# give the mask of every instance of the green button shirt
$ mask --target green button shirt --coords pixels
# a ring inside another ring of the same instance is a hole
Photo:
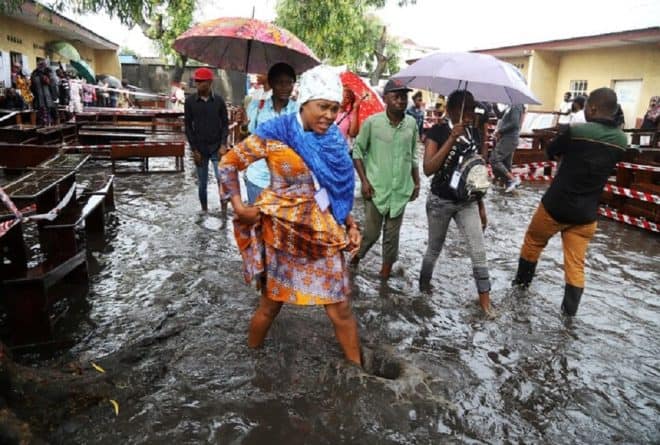
[[[382,215],[388,215],[392,218],[398,217],[404,210],[413,192],[414,186],[412,170],[417,168],[417,158],[416,154],[418,130],[415,119],[408,115],[395,127],[391,124],[386,112],[381,112],[370,117],[364,122],[354,142],[353,153],[353,159],[361,159],[364,165],[366,175],[374,190],[373,203]]]

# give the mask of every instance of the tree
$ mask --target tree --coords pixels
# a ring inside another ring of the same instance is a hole
[[[60,11],[67,9],[81,14],[91,12],[105,11],[111,17],[116,17],[125,25],[130,27],[139,26],[145,35],[156,42],[163,56],[172,56],[175,60],[175,71],[172,79],[180,82],[187,58],[172,49],[172,45],[177,36],[185,31],[191,26],[195,4],[195,0],[53,0],[47,3],[54,9]],[[0,0],[0,12],[11,12],[19,9],[24,0]]]
[[[347,65],[350,69],[357,71],[364,68],[370,72],[373,82],[377,83],[378,78],[389,69],[398,66],[398,43],[387,34],[386,29],[377,17],[368,14],[369,8],[385,6],[386,0],[335,0],[331,2],[324,0],[279,0],[276,9],[277,14],[276,23],[292,32],[308,45],[320,59],[336,65]],[[397,3],[401,6],[414,3],[414,0],[402,0]]]

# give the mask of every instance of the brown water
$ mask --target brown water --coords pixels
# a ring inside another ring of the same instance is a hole
[[[393,278],[386,285],[379,282],[380,244],[373,248],[354,278],[354,306],[364,344],[372,351],[388,379],[367,374],[345,363],[322,308],[284,307],[261,351],[246,348],[246,328],[258,294],[242,282],[240,258],[230,229],[216,216],[199,217],[193,172],[189,163],[185,175],[120,176],[116,183],[117,208],[105,250],[94,255],[92,290],[84,307],[69,317],[69,326],[78,342],[68,355],[91,361],[158,331],[177,327],[182,333],[154,345],[137,365],[130,385],[143,385],[141,396],[119,401],[121,410],[117,417],[106,403],[69,421],[53,434],[52,441],[71,444],[404,444],[477,443],[656,443],[660,442],[659,241],[660,237],[602,219],[590,247],[587,265],[587,288],[577,318],[563,319],[559,308],[564,289],[560,239],[552,239],[540,262],[536,281],[527,295],[518,295],[509,289],[524,231],[544,187],[526,184],[513,199],[493,190],[487,198],[490,225],[486,234],[493,286],[492,298],[500,316],[486,321],[478,311],[470,263],[456,227],[452,225],[435,271],[433,296],[421,295],[415,287],[426,242],[425,193],[407,209],[402,231],[401,256]],[[358,198],[355,213],[362,215],[362,204]],[[210,204],[217,202],[217,193],[211,192]]]

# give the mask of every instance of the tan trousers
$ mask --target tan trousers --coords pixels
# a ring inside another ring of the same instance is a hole
[[[562,224],[553,219],[541,203],[533,216],[526,233],[520,256],[527,261],[536,263],[550,238],[557,233],[561,232],[564,257],[565,282],[578,288],[584,288],[584,264],[587,247],[596,230],[597,225],[595,221],[588,224],[580,225]]]

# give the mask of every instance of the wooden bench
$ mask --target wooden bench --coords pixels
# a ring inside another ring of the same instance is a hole
[[[142,162],[141,172],[149,172],[149,166],[148,159],[154,157],[175,157],[175,169],[170,171],[181,172],[185,169],[183,160],[185,152],[185,143],[182,141],[170,141],[166,142],[147,142],[139,144],[112,144],[110,154],[112,162],[112,168],[113,174],[116,170],[116,161],[120,160],[137,161]],[[162,169],[158,172],[164,172]]]
[[[0,166],[9,169],[14,169],[19,170],[34,167],[57,154],[59,147],[58,145],[44,145],[30,144],[4,143],[0,142]]]

